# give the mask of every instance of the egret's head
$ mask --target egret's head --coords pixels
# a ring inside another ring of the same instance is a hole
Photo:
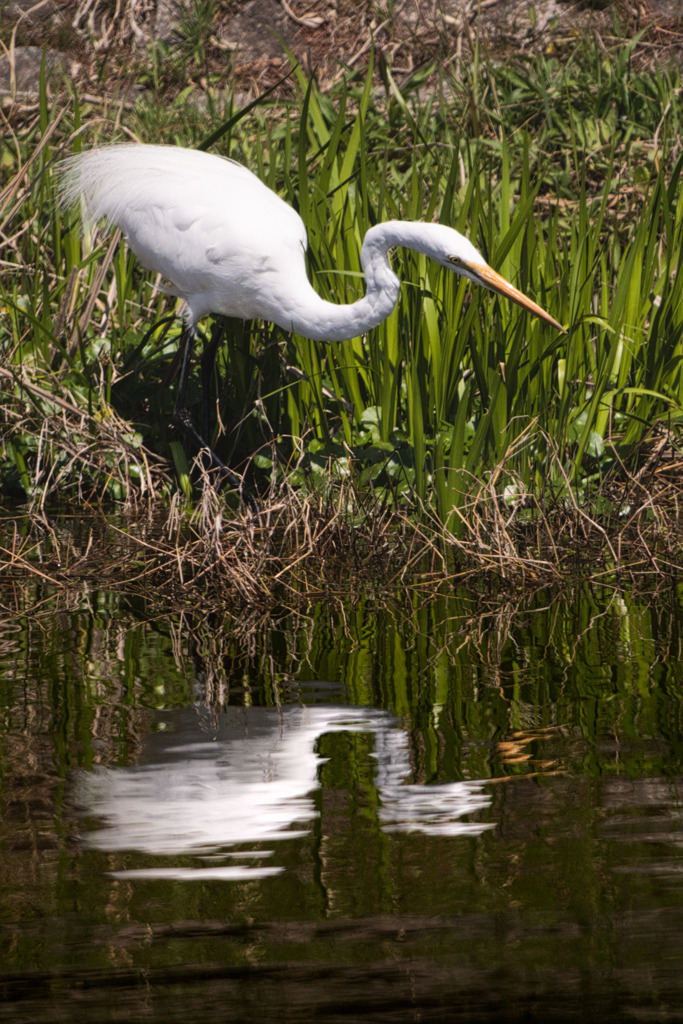
[[[426,227],[424,252],[438,263],[480,285],[510,300],[564,333],[565,329],[544,310],[489,266],[481,254],[467,238],[456,231],[444,225],[430,224]]]

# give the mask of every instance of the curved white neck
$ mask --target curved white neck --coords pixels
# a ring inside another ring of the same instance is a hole
[[[361,262],[366,280],[366,295],[351,305],[336,305],[321,298],[307,280],[307,288],[302,288],[294,301],[290,301],[289,315],[286,322],[276,319],[279,326],[316,341],[339,341],[359,336],[384,321],[396,306],[401,283],[389,264],[388,251],[395,246],[404,246],[423,252],[420,234],[425,225],[417,222],[388,221],[370,228],[365,237],[361,252]]]

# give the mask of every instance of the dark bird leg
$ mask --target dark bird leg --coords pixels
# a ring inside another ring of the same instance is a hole
[[[173,414],[173,422],[181,431],[185,437],[190,439],[199,449],[207,452],[212,464],[218,468],[225,481],[238,491],[248,505],[256,511],[258,507],[256,501],[243,485],[243,481],[227,466],[218,457],[204,438],[199,433],[186,406],[186,396],[191,356],[196,336],[196,327],[185,323],[181,337],[183,348],[183,357]],[[216,340],[213,352],[214,357],[218,340]],[[215,342],[213,333],[210,346]]]
[[[215,363],[216,353],[223,336],[224,323],[222,318],[215,320],[213,325],[209,342],[204,348],[201,360],[202,388],[204,423],[204,436],[208,438],[210,434],[209,409],[209,401],[211,386],[211,376]]]

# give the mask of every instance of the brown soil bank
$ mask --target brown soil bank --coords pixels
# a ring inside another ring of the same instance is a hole
[[[200,90],[235,84],[238,101],[246,101],[279,79],[290,67],[290,52],[307,71],[314,70],[323,85],[365,64],[373,47],[379,58],[379,73],[388,68],[399,86],[416,74],[428,85],[443,71],[457,74],[460,61],[470,61],[475,43],[500,59],[512,53],[569,53],[586,33],[603,40],[607,47],[616,32],[621,38],[642,33],[636,53],[638,61],[651,64],[678,57],[683,49],[683,14],[676,0],[644,0],[640,3],[594,0],[451,0],[358,2],[354,0],[195,0],[193,4],[171,0],[125,0],[114,6],[106,0],[38,0],[10,0],[0,15],[0,36],[7,51],[0,59],[0,92],[5,110],[30,103],[37,93],[43,49],[47,50],[47,70],[55,87],[66,75],[86,99],[115,95],[129,100],[143,92],[154,76],[172,93],[192,81]]]

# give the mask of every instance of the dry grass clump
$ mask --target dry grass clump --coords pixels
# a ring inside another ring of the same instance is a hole
[[[205,486],[198,506],[188,518],[178,501],[173,503],[164,531],[167,560],[164,567],[154,565],[152,575],[172,572],[175,585],[185,591],[199,588],[219,601],[237,602],[245,607],[295,601],[298,595],[309,597],[360,586],[386,586],[399,577],[408,560],[414,532],[409,521],[390,512],[368,493],[361,493],[346,479],[323,490],[306,493],[284,482],[272,493],[259,512],[247,510],[240,515],[226,514],[224,502],[211,486]]]
[[[42,510],[22,519],[0,519],[0,583],[36,576],[60,588],[90,580],[100,586],[147,594],[179,608],[195,605],[199,595],[203,607],[257,615],[279,607],[292,608],[312,598],[341,599],[369,593],[389,595],[401,591],[433,593],[452,585],[513,590],[584,579],[605,583],[648,576],[667,577],[681,573],[682,557],[680,462],[675,446],[658,444],[638,475],[625,474],[622,494],[601,493],[579,508],[568,488],[566,500],[543,504],[520,492],[512,502],[501,501],[494,477],[474,482],[449,530],[426,510],[407,513],[390,509],[366,491],[360,493],[351,479],[331,480],[326,488],[311,493],[282,483],[258,511],[233,512],[206,480],[197,506],[190,511],[177,495],[162,519],[158,511],[134,516],[80,518],[77,531],[66,517],[51,517]]]
[[[105,415],[89,413],[65,386],[56,391],[54,378],[48,377],[43,387],[25,366],[18,371],[0,366],[0,388],[3,393],[0,417],[0,459],[14,467],[18,488],[29,498],[28,508],[34,512],[56,502],[77,501],[85,506],[96,507],[116,494],[128,509],[154,499],[169,480],[169,468],[166,460],[144,448],[139,435],[109,406]],[[23,458],[23,452],[28,449],[33,453],[30,460]],[[21,445],[15,444],[17,438],[21,438]]]

